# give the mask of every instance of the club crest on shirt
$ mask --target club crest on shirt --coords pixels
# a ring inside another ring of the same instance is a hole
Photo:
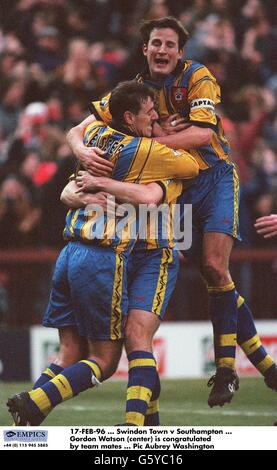
[[[187,103],[187,88],[185,87],[172,87],[172,91],[171,96],[172,103],[176,108],[180,108],[185,106]]]

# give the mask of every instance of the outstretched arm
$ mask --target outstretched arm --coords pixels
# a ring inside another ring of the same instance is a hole
[[[255,224],[254,225],[258,234],[262,235],[265,239],[270,238],[277,236],[277,214],[271,214],[271,215],[258,218]]]

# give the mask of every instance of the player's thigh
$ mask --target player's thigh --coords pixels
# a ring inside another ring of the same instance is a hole
[[[68,280],[68,253],[69,249],[68,244],[61,252],[57,260],[52,278],[52,282],[49,300],[43,319],[43,325],[47,327],[52,327],[60,329],[65,327],[76,326],[74,314],[74,307],[72,300],[70,288]]]
[[[129,310],[135,310],[151,312],[160,319],[163,319],[168,303],[176,284],[179,267],[179,256],[177,250],[173,250],[168,248],[148,250],[135,253],[131,255],[131,260],[128,266],[128,284]]]
[[[202,230],[197,227],[193,224],[192,227],[192,239],[190,248],[189,248],[185,250],[181,250],[181,253],[184,258],[187,262],[192,263],[200,270],[202,269],[202,254],[203,238],[203,234]]]
[[[127,281],[127,261],[124,254],[117,254],[112,249],[78,243],[72,245],[69,264],[69,280],[72,297],[75,307],[75,316],[79,334],[93,340],[118,340],[122,338],[123,332],[123,322],[128,310]]]
[[[87,357],[88,355],[88,343],[86,338],[80,337],[77,326],[68,326],[59,329],[59,336],[60,344],[58,356],[56,362],[60,365],[65,368],[78,361]]]
[[[223,237],[223,240],[227,240],[226,243],[229,247],[228,239],[240,239],[238,214],[239,204],[239,183],[235,167],[227,162],[220,162],[216,165],[208,170],[201,171],[194,185],[189,189],[184,191],[178,200],[180,204],[192,204],[192,244],[191,248],[183,253],[188,259],[200,266],[199,262],[203,257],[203,243],[204,235],[211,233],[225,234],[228,237]]]
[[[226,171],[219,179],[212,190],[203,201],[197,214],[195,214],[196,222],[203,227],[203,234],[215,233],[228,235],[231,238],[240,240],[239,225],[239,219],[238,215],[239,211],[239,183],[236,171],[233,165],[226,165]],[[228,239],[223,237],[223,240]]]

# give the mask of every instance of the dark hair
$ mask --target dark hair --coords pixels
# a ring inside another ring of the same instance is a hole
[[[156,28],[159,29],[165,28],[169,28],[173,30],[177,33],[179,40],[179,49],[182,49],[186,43],[189,37],[189,34],[180,21],[173,17],[169,16],[158,19],[148,20],[143,21],[140,26],[139,30],[144,44],[148,44],[152,30]]]
[[[113,120],[119,123],[123,124],[124,118],[124,114],[126,111],[130,111],[136,115],[139,111],[141,107],[141,103],[145,101],[150,97],[154,102],[155,98],[155,94],[154,91],[144,84],[133,81],[126,81],[118,84],[113,90],[110,97],[109,104],[109,109],[112,116]]]

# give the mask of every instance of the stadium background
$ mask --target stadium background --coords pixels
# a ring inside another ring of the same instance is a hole
[[[253,223],[258,216],[267,215],[277,210],[277,119],[276,108],[277,84],[277,0],[125,0],[0,0],[0,298],[0,407],[11,390],[18,390],[19,385],[10,382],[20,380],[29,380],[41,363],[36,361],[42,353],[42,363],[55,355],[56,341],[50,336],[44,341],[42,332],[38,328],[47,301],[52,270],[58,250],[63,246],[62,233],[65,209],[59,202],[59,195],[74,165],[74,159],[65,141],[65,132],[88,115],[88,101],[102,95],[120,80],[133,78],[144,65],[136,26],[142,18],[156,18],[170,14],[177,16],[191,33],[185,52],[187,57],[204,63],[216,77],[222,89],[222,103],[219,110],[224,122],[225,131],[232,147],[232,158],[237,164],[241,182],[241,204],[240,213],[243,242],[237,246],[232,259],[232,272],[239,289],[250,303],[269,351],[277,361],[276,288],[277,254],[276,239],[266,241],[254,234]],[[188,415],[188,409],[204,410],[207,392],[202,382],[180,381],[185,376],[196,377],[211,373],[212,349],[208,318],[206,289],[194,266],[182,265],[178,283],[167,313],[165,329],[156,340],[156,348],[164,365],[164,377],[179,378],[178,387],[175,382],[165,382],[164,402],[166,406],[164,424],[223,424],[222,419],[232,419],[226,424],[241,424],[242,411],[252,398],[250,411],[244,413],[245,424],[270,424],[275,396],[265,389],[260,379],[245,379],[245,389],[231,414],[212,412],[212,423],[205,411]],[[167,370],[165,355],[172,354],[169,343],[180,328],[184,330],[175,370]],[[193,361],[180,367],[183,358],[197,342],[198,348],[195,354],[202,355],[195,366]],[[113,424],[102,417],[92,423],[80,412],[76,424]],[[239,364],[241,374],[249,375],[253,373],[240,355]],[[257,390],[264,401],[259,417],[255,415]],[[123,408],[124,384],[119,386],[118,409]],[[107,385],[103,393],[103,409],[113,388]],[[174,412],[176,400],[184,403],[182,416]],[[0,411],[0,424],[9,424],[7,413]],[[66,420],[65,411],[59,424],[75,424]],[[187,333],[199,329],[203,331],[196,337]],[[123,362],[119,374],[125,375]],[[85,411],[89,402],[83,401]]]

